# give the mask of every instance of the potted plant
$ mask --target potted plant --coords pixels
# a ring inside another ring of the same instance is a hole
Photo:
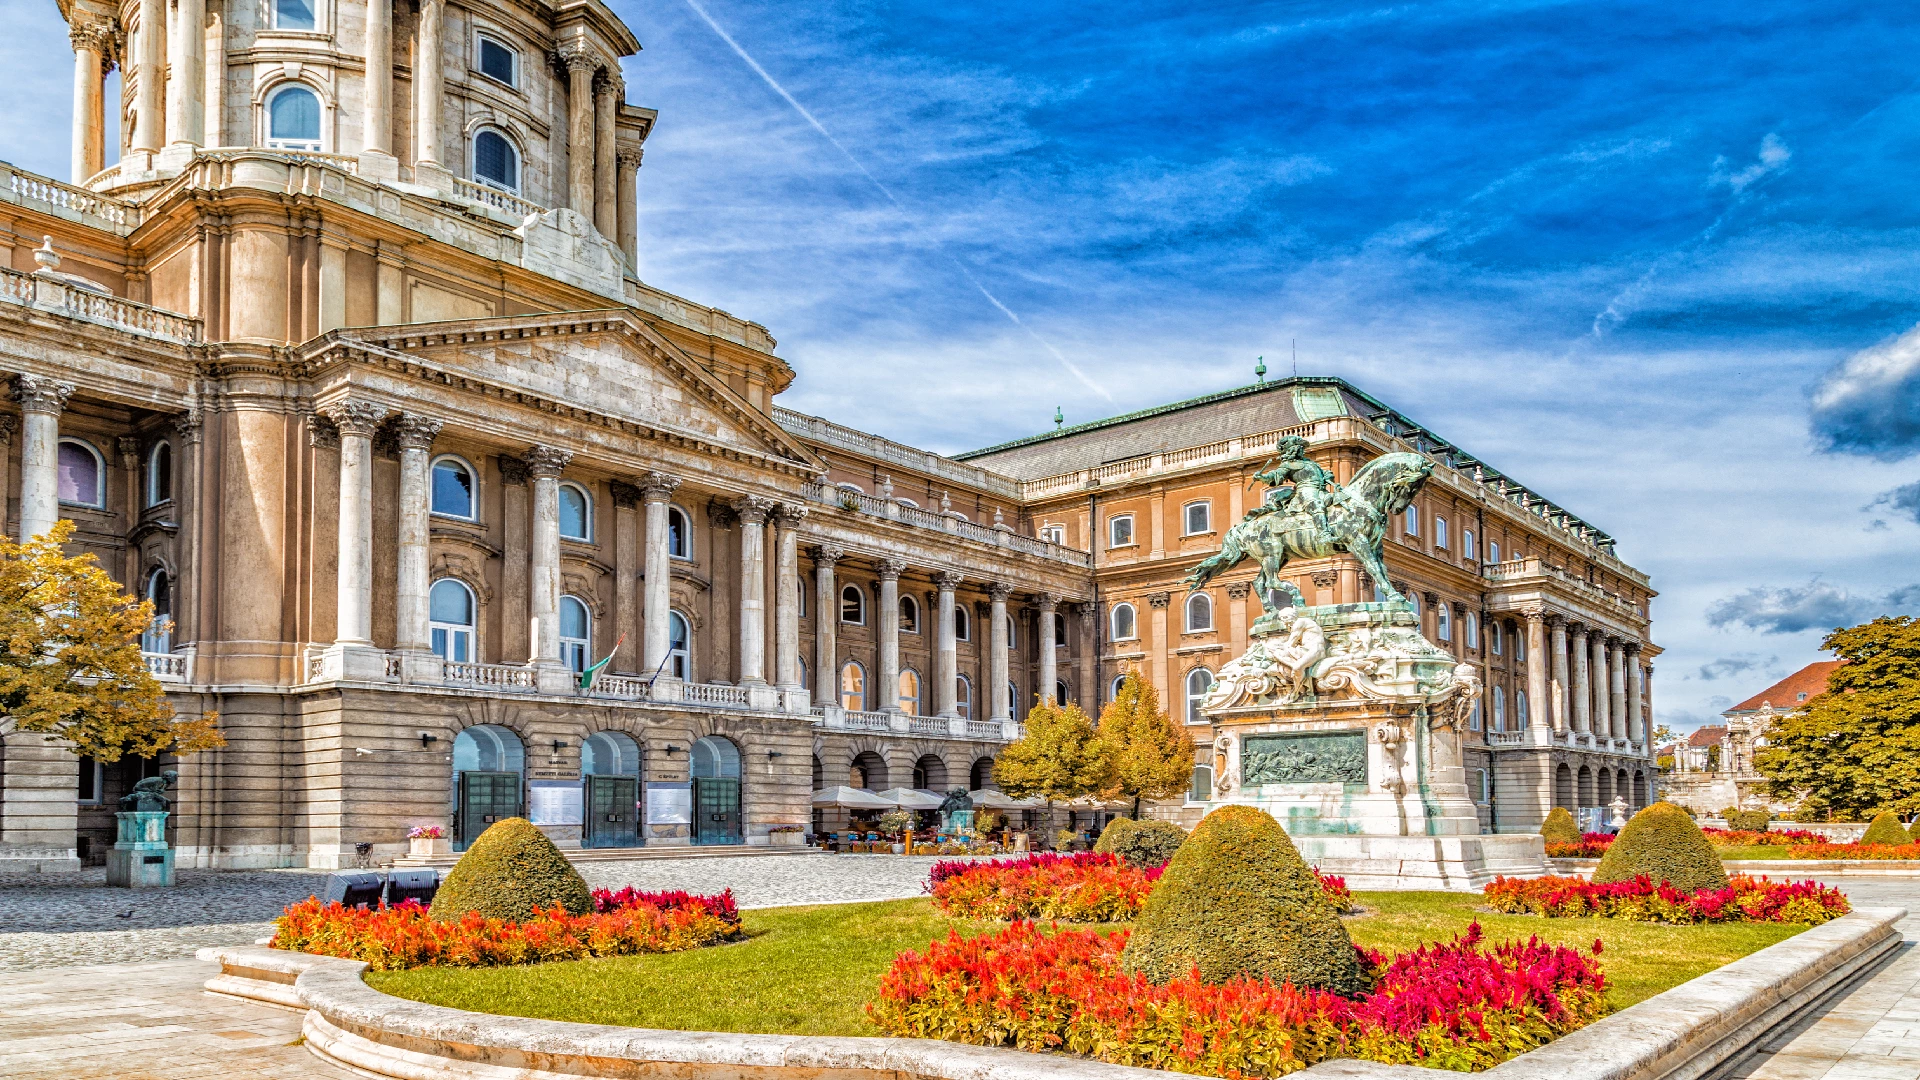
[[[798,847],[803,846],[805,827],[799,824],[786,823],[773,825],[769,829],[769,845],[775,847]]]
[[[414,826],[408,833],[410,857],[423,857],[450,854],[449,842],[442,827],[437,825]]]
[[[891,835],[902,837],[900,841],[892,844],[893,854],[903,854],[905,850],[904,834],[913,826],[913,815],[905,809],[893,809],[882,814],[879,822],[881,831]]]

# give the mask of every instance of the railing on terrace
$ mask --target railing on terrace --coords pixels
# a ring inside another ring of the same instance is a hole
[[[488,206],[518,218],[523,218],[545,212],[547,208],[516,195],[487,185],[456,177],[454,181],[456,193],[462,198]]]
[[[190,657],[186,654],[143,651],[142,656],[147,672],[159,681],[181,683],[190,681]]]
[[[892,719],[890,714],[883,712],[848,711],[845,718],[846,726],[853,730],[890,731],[892,726]]]
[[[912,716],[908,718],[908,732],[915,734],[946,735],[950,732],[948,719],[941,717]]]
[[[981,543],[1082,567],[1089,565],[1090,554],[1069,547],[1015,533],[1007,525],[985,526],[967,520],[958,514],[932,511],[906,505],[896,499],[886,499],[848,488],[832,486],[814,480],[803,487],[804,497],[812,501],[854,512],[890,519],[908,525],[961,537]]]
[[[606,696],[624,698],[644,698],[648,696],[652,684],[650,679],[632,676],[602,675],[595,678],[590,689],[591,693]]]
[[[1606,590],[1600,586],[1552,565],[1537,557],[1526,557],[1483,566],[1481,572],[1488,581],[1498,583],[1515,583],[1537,577],[1550,579],[1572,590],[1638,618],[1644,618],[1637,604],[1626,598]]]
[[[1526,733],[1521,731],[1488,732],[1487,740],[1490,745],[1520,745],[1526,742]]]
[[[164,311],[136,302],[94,292],[51,278],[0,268],[0,301],[22,304],[150,337],[182,343],[193,343],[201,340],[201,323],[198,319]]]
[[[445,682],[502,689],[532,690],[536,688],[535,670],[530,666],[469,663],[445,661],[442,666],[442,677]]]
[[[694,683],[682,683],[679,687],[681,700],[688,703],[732,707],[746,707],[749,703],[748,690],[744,687]]]
[[[140,224],[140,210],[133,204],[44,177],[19,171],[5,163],[0,163],[0,172],[5,174],[4,190],[10,201],[123,235]]]
[[[790,433],[895,464],[907,469],[944,478],[959,484],[980,488],[1008,498],[1016,497],[1017,483],[997,473],[837,424],[821,418],[777,406],[773,410],[774,421]]]
[[[966,734],[971,738],[982,739],[1003,739],[1005,734],[1002,723],[990,721],[967,720],[964,724]]]

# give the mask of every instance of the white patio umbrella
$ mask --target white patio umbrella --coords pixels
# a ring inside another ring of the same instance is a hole
[[[835,786],[814,791],[811,801],[812,805],[823,807],[835,807],[853,810],[872,810],[885,811],[895,809],[897,804],[871,791],[845,786]]]
[[[991,789],[977,789],[968,793],[976,809],[987,808],[1005,810],[1041,809],[1046,803],[1037,796],[1024,799],[1015,799],[999,791]]]
[[[938,811],[944,801],[942,797],[926,790],[901,787],[888,789],[878,793],[878,797],[888,801],[901,808],[912,811]]]

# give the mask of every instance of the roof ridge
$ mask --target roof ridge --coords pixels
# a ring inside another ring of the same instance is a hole
[[[956,460],[962,460],[1157,416],[1257,393],[1296,386],[1327,385],[1354,390],[1344,379],[1332,376],[1289,376],[1284,378],[1232,388],[1174,402],[1043,432],[994,445],[949,455]]]

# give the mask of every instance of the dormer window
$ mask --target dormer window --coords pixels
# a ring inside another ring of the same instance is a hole
[[[478,68],[481,74],[510,87],[517,87],[517,53],[506,45],[490,37],[479,36],[477,50]]]

